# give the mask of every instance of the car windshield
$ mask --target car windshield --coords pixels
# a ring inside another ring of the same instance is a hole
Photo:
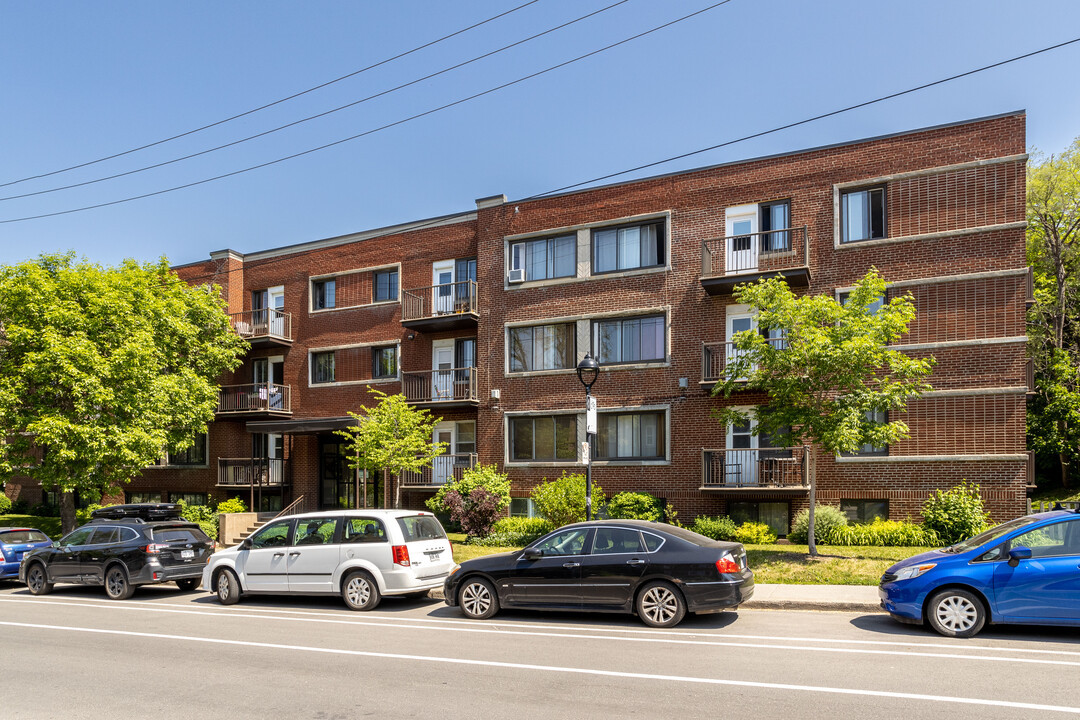
[[[446,538],[445,532],[437,519],[432,516],[410,516],[396,519],[402,531],[406,542],[421,540],[429,540]]]
[[[1012,531],[1039,521],[1036,517],[1027,516],[1012,520],[992,528],[969,539],[960,542],[946,549],[951,552],[960,553],[967,552],[990,542],[1000,539]]]
[[[49,537],[42,532],[37,530],[30,529],[28,530],[21,530],[0,532],[0,544],[19,544],[44,542],[49,541]]]

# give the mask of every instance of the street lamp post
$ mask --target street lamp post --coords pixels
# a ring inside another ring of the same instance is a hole
[[[586,431],[587,437],[586,448],[584,448],[586,469],[586,520],[591,522],[592,506],[591,462],[593,451],[593,441],[597,431],[597,419],[596,400],[591,395],[591,388],[599,375],[599,364],[588,351],[576,368],[580,382],[584,385],[586,392]]]

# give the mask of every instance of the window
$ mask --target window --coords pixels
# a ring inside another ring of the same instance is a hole
[[[509,512],[511,517],[538,517],[539,514],[534,501],[530,498],[511,498]]]
[[[373,302],[394,301],[398,299],[398,270],[391,270],[377,271],[373,273]]]
[[[120,541],[120,535],[119,528],[113,527],[98,527],[87,544],[92,545],[100,545],[116,543]]]
[[[311,545],[332,544],[334,540],[338,518],[323,518],[302,518],[297,523],[294,545]]]
[[[1080,555],[1080,520],[1068,520],[1054,524],[1034,529],[1016,537],[1009,542],[1010,548],[1027,547],[1031,549],[1032,557],[1036,558]]]
[[[159,503],[163,502],[163,492],[128,492],[126,495],[126,502],[130,504],[139,503]]]
[[[312,384],[331,383],[335,381],[335,372],[334,351],[312,353],[311,358],[311,380]]]
[[[575,368],[575,323],[513,328],[509,329],[510,371],[517,372]]]
[[[534,547],[546,556],[555,556],[578,555],[583,553],[589,529],[585,528],[579,528],[562,531],[550,536]]]
[[[842,453],[841,455],[846,457],[857,456],[876,455],[881,456],[888,455],[888,446],[877,447],[869,443],[864,443],[856,453]],[[883,424],[888,422],[888,412],[884,410],[871,410],[864,414],[868,422],[879,424]]]
[[[741,501],[728,503],[728,515],[738,526],[746,522],[760,522],[766,524],[780,536],[786,536],[789,531],[789,504],[785,502],[756,502]]]
[[[373,367],[373,378],[393,378],[397,376],[397,346],[388,346],[386,347],[377,347],[372,349]]]
[[[476,367],[476,338],[460,338],[455,340],[454,353],[454,367],[459,369]]]
[[[558,415],[556,416],[521,417],[510,419],[511,459],[517,461],[562,461],[575,462],[577,458],[577,415]]]
[[[858,523],[863,524],[870,523],[879,518],[885,520],[889,518],[889,500],[840,500],[841,509],[847,516],[849,523]]]
[[[867,306],[867,314],[874,315],[880,310],[883,305],[884,299],[880,296]],[[838,301],[842,306],[846,306],[851,294],[850,290],[838,293]]]
[[[593,230],[593,274],[640,268],[659,266],[665,264],[664,224],[659,222]]]
[[[886,237],[885,187],[876,187],[845,192],[841,192],[841,243],[847,243]]]
[[[336,306],[336,279],[319,280],[313,283],[313,309],[330,309]]]
[[[779,252],[791,250],[790,231],[790,204],[788,200],[779,202],[767,203],[759,205],[759,227],[761,234],[761,252]]]
[[[190,506],[205,506],[207,503],[207,493],[182,493],[172,492],[170,495],[170,500],[175,503],[182,502]]]
[[[418,515],[397,518],[397,522],[402,532],[405,542],[410,542],[419,540],[446,539],[445,531],[438,520],[429,515]]]
[[[641,362],[657,362],[666,360],[665,325],[664,315],[625,319],[598,320],[593,322],[593,356],[602,364]]]
[[[639,553],[644,552],[641,537],[638,531],[620,528],[599,527],[596,531],[591,555]]]
[[[476,451],[475,421],[462,421],[456,423],[456,437],[454,453],[460,455],[474,454]]]
[[[385,529],[381,521],[374,518],[351,518],[346,520],[343,532],[342,543],[381,543],[388,542]]]
[[[198,528],[178,528],[158,527],[152,529],[152,535],[155,542],[165,543],[172,542],[195,543],[201,543],[210,541],[209,537]]]
[[[525,269],[525,280],[531,281],[576,276],[576,234],[551,238],[544,238],[511,244],[511,269]]]
[[[258,549],[269,547],[278,547],[287,546],[292,525],[293,520],[284,520],[269,524],[257,532],[252,538],[252,549]]]
[[[167,462],[168,465],[192,466],[205,466],[207,463],[207,438],[206,434],[200,434],[192,446],[182,451],[168,453]]]
[[[665,421],[663,412],[639,412],[635,413],[601,413],[598,417],[598,431],[595,451],[597,459],[607,460],[626,459],[663,459],[665,455]]]
[[[89,544],[88,540],[91,533],[95,528],[92,526],[85,526],[70,533],[59,541],[61,546],[81,546],[85,544]]]

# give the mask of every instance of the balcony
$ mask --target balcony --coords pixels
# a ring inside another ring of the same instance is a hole
[[[291,468],[288,460],[281,458],[219,458],[218,465],[217,487],[244,487],[279,488],[291,485]]]
[[[254,347],[277,346],[291,346],[292,342],[291,321],[291,314],[275,309],[261,309],[230,314],[230,320],[233,327],[239,336],[247,340]]]
[[[479,405],[477,394],[477,368],[454,368],[417,372],[402,372],[402,391],[409,403],[424,407],[456,408],[475,407]]]
[[[702,490],[733,491],[784,491],[803,492],[809,489],[805,459],[807,447],[786,447],[780,448],[702,450]]]
[[[472,328],[476,327],[479,319],[476,281],[468,280],[403,291],[401,303],[402,309],[401,325],[422,332],[431,332]]]
[[[703,288],[709,295],[730,294],[737,284],[751,282],[782,275],[792,287],[804,287],[810,285],[808,229],[804,226],[800,228],[790,228],[708,240],[702,245],[702,272],[700,280]]]
[[[735,358],[742,352],[736,348],[733,342],[718,342],[714,343],[702,343],[702,375],[700,383],[704,385],[712,385],[722,380],[725,375],[725,370],[729,360]],[[786,347],[785,338],[767,338],[768,343],[778,350]]]
[[[291,417],[291,386],[271,383],[255,383],[251,384],[220,386],[217,411],[218,416],[273,417]]]
[[[477,462],[477,454],[460,453],[458,454],[444,454],[434,459],[432,466],[417,472],[406,472],[401,475],[401,484],[404,489],[418,489],[437,488],[449,482],[453,482],[462,479],[464,471],[475,466]]]

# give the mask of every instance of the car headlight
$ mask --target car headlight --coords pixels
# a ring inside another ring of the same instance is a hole
[[[461,565],[455,565],[452,569],[449,574],[449,576],[451,576],[456,573],[460,569]]]
[[[908,566],[900,570],[897,574],[896,581],[915,578],[920,576],[937,566],[935,562],[928,564],[924,564]]]

